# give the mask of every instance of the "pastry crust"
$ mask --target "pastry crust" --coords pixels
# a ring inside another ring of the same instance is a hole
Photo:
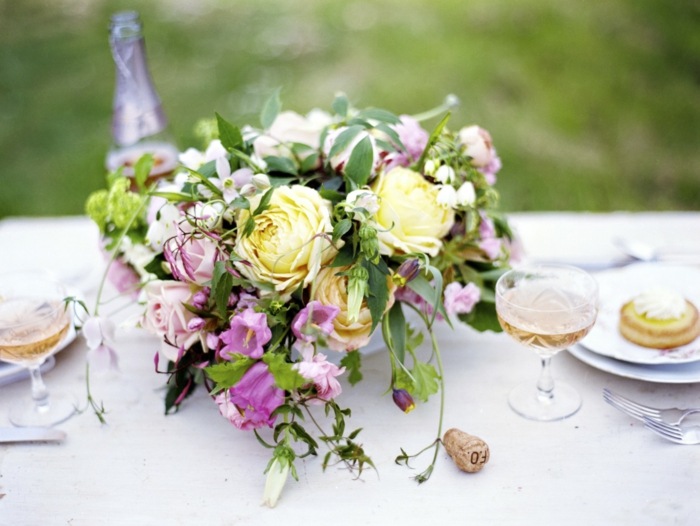
[[[685,299],[686,309],[679,318],[665,319],[653,319],[637,312],[634,305],[634,301],[629,301],[621,307],[620,314],[619,330],[623,337],[635,344],[649,348],[666,349],[678,347],[690,343],[700,335],[700,316],[696,307],[689,301]]]

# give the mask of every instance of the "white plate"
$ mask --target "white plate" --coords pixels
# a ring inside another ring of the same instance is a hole
[[[700,361],[692,363],[665,365],[646,365],[620,361],[592,352],[580,345],[575,345],[566,350],[580,361],[592,367],[618,376],[657,383],[680,384],[700,383]]]
[[[641,263],[595,274],[599,287],[600,298],[598,319],[592,330],[580,343],[589,350],[601,355],[633,363],[653,365],[690,363],[700,360],[700,338],[684,346],[667,350],[651,349],[636,345],[623,338],[618,329],[619,312],[622,305],[646,290],[656,287],[670,288],[681,294],[696,305],[700,307],[700,269],[668,264]]]

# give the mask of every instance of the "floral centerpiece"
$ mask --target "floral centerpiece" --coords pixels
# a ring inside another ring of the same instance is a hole
[[[112,256],[108,272],[119,291],[132,293],[144,307],[141,326],[161,338],[156,366],[169,376],[165,412],[175,411],[199,385],[207,390],[223,417],[242,430],[252,430],[271,453],[265,492],[266,503],[274,506],[289,472],[296,478],[295,460],[316,454],[321,442],[329,446],[322,467],[338,460],[360,471],[373,463],[357,440],[359,431],[345,428],[350,411],[340,406],[341,375],[352,385],[361,380],[361,350],[380,330],[392,372],[386,383],[395,403],[405,412],[442,390],[442,363],[434,334],[435,320],[459,320],[481,330],[500,330],[495,317],[493,284],[509,262],[510,234],[506,221],[495,210],[498,198],[494,185],[500,162],[487,131],[473,125],[453,132],[446,127],[449,105],[415,118],[374,108],[355,110],[344,95],[336,96],[331,113],[315,110],[305,116],[282,110],[278,92],[263,107],[260,128],[235,126],[220,116],[199,124],[203,149],[188,149],[180,155],[181,166],[169,179],[150,184],[147,179],[154,159],[147,155],[137,162],[132,179],[117,171],[108,175],[108,188],[91,194],[85,208],[101,229],[105,246]],[[92,353],[108,356],[112,351],[99,336],[99,316],[89,319]],[[433,461],[417,480],[428,480],[441,442],[442,397],[439,424]],[[425,332],[431,336],[432,351],[426,360],[417,351]],[[445,115],[430,134],[418,121]],[[408,463],[410,456],[402,450],[398,460]],[[316,405],[325,406],[320,419]]]

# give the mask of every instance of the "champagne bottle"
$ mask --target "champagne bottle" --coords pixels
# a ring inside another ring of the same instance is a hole
[[[112,121],[112,144],[107,156],[106,165],[108,170],[113,171],[121,167],[124,175],[133,176],[135,163],[146,153],[152,154],[154,159],[153,167],[149,175],[150,180],[165,177],[173,172],[177,164],[178,152],[169,130],[167,118],[150,73],[147,61],[143,28],[138,11],[125,11],[112,14],[109,40],[114,61],[116,74]]]

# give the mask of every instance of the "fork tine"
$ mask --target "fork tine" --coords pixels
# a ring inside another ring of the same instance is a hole
[[[661,417],[658,409],[647,406],[634,401],[627,398],[604,387],[604,398],[608,401],[608,399],[616,401],[617,403],[626,407],[637,415],[641,416],[646,415],[658,419]]]
[[[683,432],[678,426],[665,424],[665,423],[658,421],[645,417],[644,419],[645,427],[655,431],[660,434],[670,439],[673,439],[680,442],[683,438]]]
[[[604,399],[607,403],[626,415],[639,420],[642,420],[645,415],[642,414],[637,411],[619,403],[616,399],[613,399],[608,397],[604,397]]]
[[[603,397],[605,401],[614,407],[627,415],[639,420],[642,420],[644,416],[654,417],[648,414],[641,411],[635,406],[624,403],[624,401],[617,398],[609,394],[606,390]]]

